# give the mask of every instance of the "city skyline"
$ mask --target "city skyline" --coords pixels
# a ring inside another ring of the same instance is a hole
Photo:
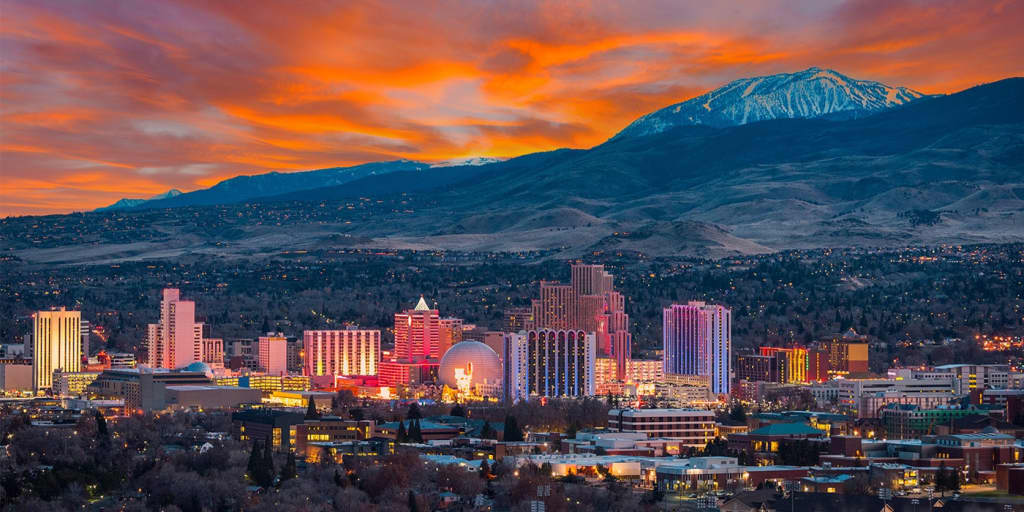
[[[236,175],[302,170],[406,158],[433,162],[475,156],[507,157],[562,147],[590,147],[608,138],[638,116],[697,95],[737,78],[795,71],[817,66],[930,94],[942,94],[1024,73],[1018,49],[1024,42],[1015,26],[1023,8],[1015,2],[767,2],[734,7],[651,2],[628,9],[610,4],[559,8],[547,4],[487,5],[444,4],[430,8],[367,3],[253,11],[229,5],[170,1],[151,3],[144,9],[119,8],[115,5],[7,2],[0,58],[6,78],[0,127],[8,135],[1,149],[0,215],[63,213],[100,207],[123,197],[148,197],[175,188],[190,191]]]

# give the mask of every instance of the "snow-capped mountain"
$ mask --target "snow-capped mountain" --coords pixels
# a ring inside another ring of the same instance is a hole
[[[506,160],[502,158],[490,157],[464,157],[435,163],[430,166],[432,168],[438,168],[458,166],[478,166],[501,162]]]
[[[170,189],[167,192],[153,196],[147,199],[135,198],[123,198],[108,206],[95,209],[96,212],[104,211],[130,209],[134,208],[150,201],[160,200],[178,196],[183,193],[177,189]]]
[[[680,126],[705,125],[715,127],[735,126],[760,121],[793,118],[854,118],[875,113],[914,101],[926,95],[904,87],[892,87],[878,82],[853,79],[832,70],[813,67],[804,71],[735,80],[720,88],[688,100],[648,114],[634,121],[612,139],[659,133]]]

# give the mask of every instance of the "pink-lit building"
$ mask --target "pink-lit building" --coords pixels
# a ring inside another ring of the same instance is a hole
[[[258,363],[260,368],[269,375],[287,375],[287,338],[281,333],[267,333],[267,335],[259,337],[257,345],[258,351]]]
[[[440,336],[441,324],[438,310],[429,307],[422,296],[415,308],[395,315],[394,333],[395,339],[395,359],[413,362],[429,359],[438,359],[444,354],[440,354]]]
[[[303,346],[304,360],[303,371],[304,375],[313,376],[333,375],[340,376],[378,376],[378,366],[380,359],[380,330],[349,328],[344,330],[306,330],[303,335]]]
[[[463,341],[464,327],[465,327],[463,319],[452,317],[448,317],[439,319],[439,347],[438,352],[441,358],[453,345]]]
[[[728,394],[730,389],[731,353],[731,310],[722,306],[706,304],[698,301],[692,301],[685,305],[675,304],[663,310],[663,369],[665,373],[698,375],[710,377],[712,391],[717,394]]]
[[[437,381],[439,362],[424,360],[415,362],[389,361],[383,361],[379,362],[378,378],[380,386],[415,386],[423,384],[432,384]]]
[[[574,264],[571,268],[571,280],[569,284],[547,281],[542,281],[540,285],[540,298],[533,301],[529,321],[523,323],[526,329],[580,330],[595,334],[598,355],[615,359],[616,380],[624,381],[628,379],[628,362],[631,356],[631,335],[629,331],[629,317],[625,312],[625,298],[618,292],[614,291],[614,278],[602,265]],[[517,315],[522,316],[521,310]]]
[[[224,368],[224,354],[223,339],[215,338],[201,338],[201,361],[205,363],[212,368]]]
[[[162,295],[159,324],[148,324],[147,335],[147,364],[154,368],[179,368],[201,359],[202,324],[195,321],[195,302],[180,299],[180,290],[173,288],[167,288],[162,291]]]

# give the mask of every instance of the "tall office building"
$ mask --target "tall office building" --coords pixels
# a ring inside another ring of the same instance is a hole
[[[528,400],[529,395],[528,382],[528,352],[527,335],[523,333],[501,333],[502,348],[499,354],[502,365],[503,377],[502,381],[503,385],[502,400],[507,403],[513,403],[523,400]]]
[[[379,330],[361,329],[351,327],[344,330],[308,330],[303,332],[303,343],[304,361],[303,374],[309,376],[335,375],[340,376],[373,376],[378,374],[378,364],[380,357],[380,340],[381,334]]]
[[[524,308],[513,308],[504,311],[504,332],[516,333],[523,330],[531,329],[534,327],[533,312],[533,307],[528,307]]]
[[[259,366],[269,375],[288,375],[287,362],[287,340],[283,333],[268,333],[264,336],[259,336],[257,344]]]
[[[616,360],[616,380],[627,381],[628,364],[631,356],[631,335],[629,331],[629,317],[625,312],[625,298],[614,290],[614,278],[602,265],[574,264],[571,268],[571,280],[569,284],[541,280],[539,292],[540,298],[533,301],[528,324],[524,322],[527,330],[536,329],[579,330],[595,334],[598,355]],[[506,312],[506,321],[511,325],[524,314],[524,310],[511,310]]]
[[[223,339],[215,338],[201,338],[201,352],[199,361],[206,363],[211,368],[224,368],[224,344]]]
[[[201,360],[202,324],[195,322],[195,302],[182,300],[178,289],[169,288],[162,291],[160,318],[159,324],[149,324],[147,332],[147,362],[150,367],[175,369],[186,366],[192,362]]]
[[[90,343],[91,325],[89,321],[85,320],[81,320],[80,324],[81,342],[81,353],[83,358],[88,358],[90,353]]]
[[[728,394],[730,389],[731,351],[731,310],[722,306],[708,305],[703,302],[693,301],[685,305],[674,304],[663,310],[663,327],[664,373],[702,375],[710,378],[712,392],[719,394]]]
[[[462,318],[448,317],[439,319],[439,345],[438,352],[441,357],[455,344],[463,341],[464,327],[464,322]]]
[[[32,365],[33,387],[36,392],[52,387],[53,372],[58,369],[64,372],[78,372],[81,368],[81,313],[77,311],[69,311],[62,307],[54,310],[36,312],[33,316],[34,323],[33,340],[33,361]]]
[[[547,329],[539,329],[525,332],[509,338],[510,347],[504,352],[505,365],[513,370],[504,371],[508,379],[506,395],[521,395],[523,389],[528,396],[556,397],[561,396],[590,396],[596,393],[595,368],[597,360],[597,343],[593,334],[578,330],[570,331]],[[524,353],[526,358],[524,373],[521,358]]]
[[[414,309],[395,314],[394,334],[395,338],[395,357],[399,360],[414,362],[429,359],[438,359],[444,354],[440,354],[440,320],[438,310],[430,308],[422,296]]]

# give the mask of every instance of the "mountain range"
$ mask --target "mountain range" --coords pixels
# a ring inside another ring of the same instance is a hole
[[[165,208],[163,215],[174,217],[177,207],[256,202],[263,208],[289,208],[300,202],[346,201],[353,198],[402,196],[408,210],[383,213],[368,222],[343,221],[287,227],[287,248],[317,248],[339,243],[377,247],[482,250],[552,249],[570,257],[598,251],[635,252],[658,256],[747,254],[795,248],[1024,241],[1024,79],[1012,78],[943,96],[928,96],[912,90],[852,79],[830,70],[813,68],[801,72],[738,80],[706,94],[641,117],[605,143],[586,150],[567,149],[531,154],[498,162],[480,161],[444,166],[402,161],[297,173],[275,173],[230,179],[208,189],[143,203],[127,212]],[[283,249],[280,238],[268,238],[267,227],[238,224],[236,245],[251,254]],[[176,243],[167,241],[180,252],[208,251],[216,239]],[[139,247],[123,257],[145,257],[147,250]]]

